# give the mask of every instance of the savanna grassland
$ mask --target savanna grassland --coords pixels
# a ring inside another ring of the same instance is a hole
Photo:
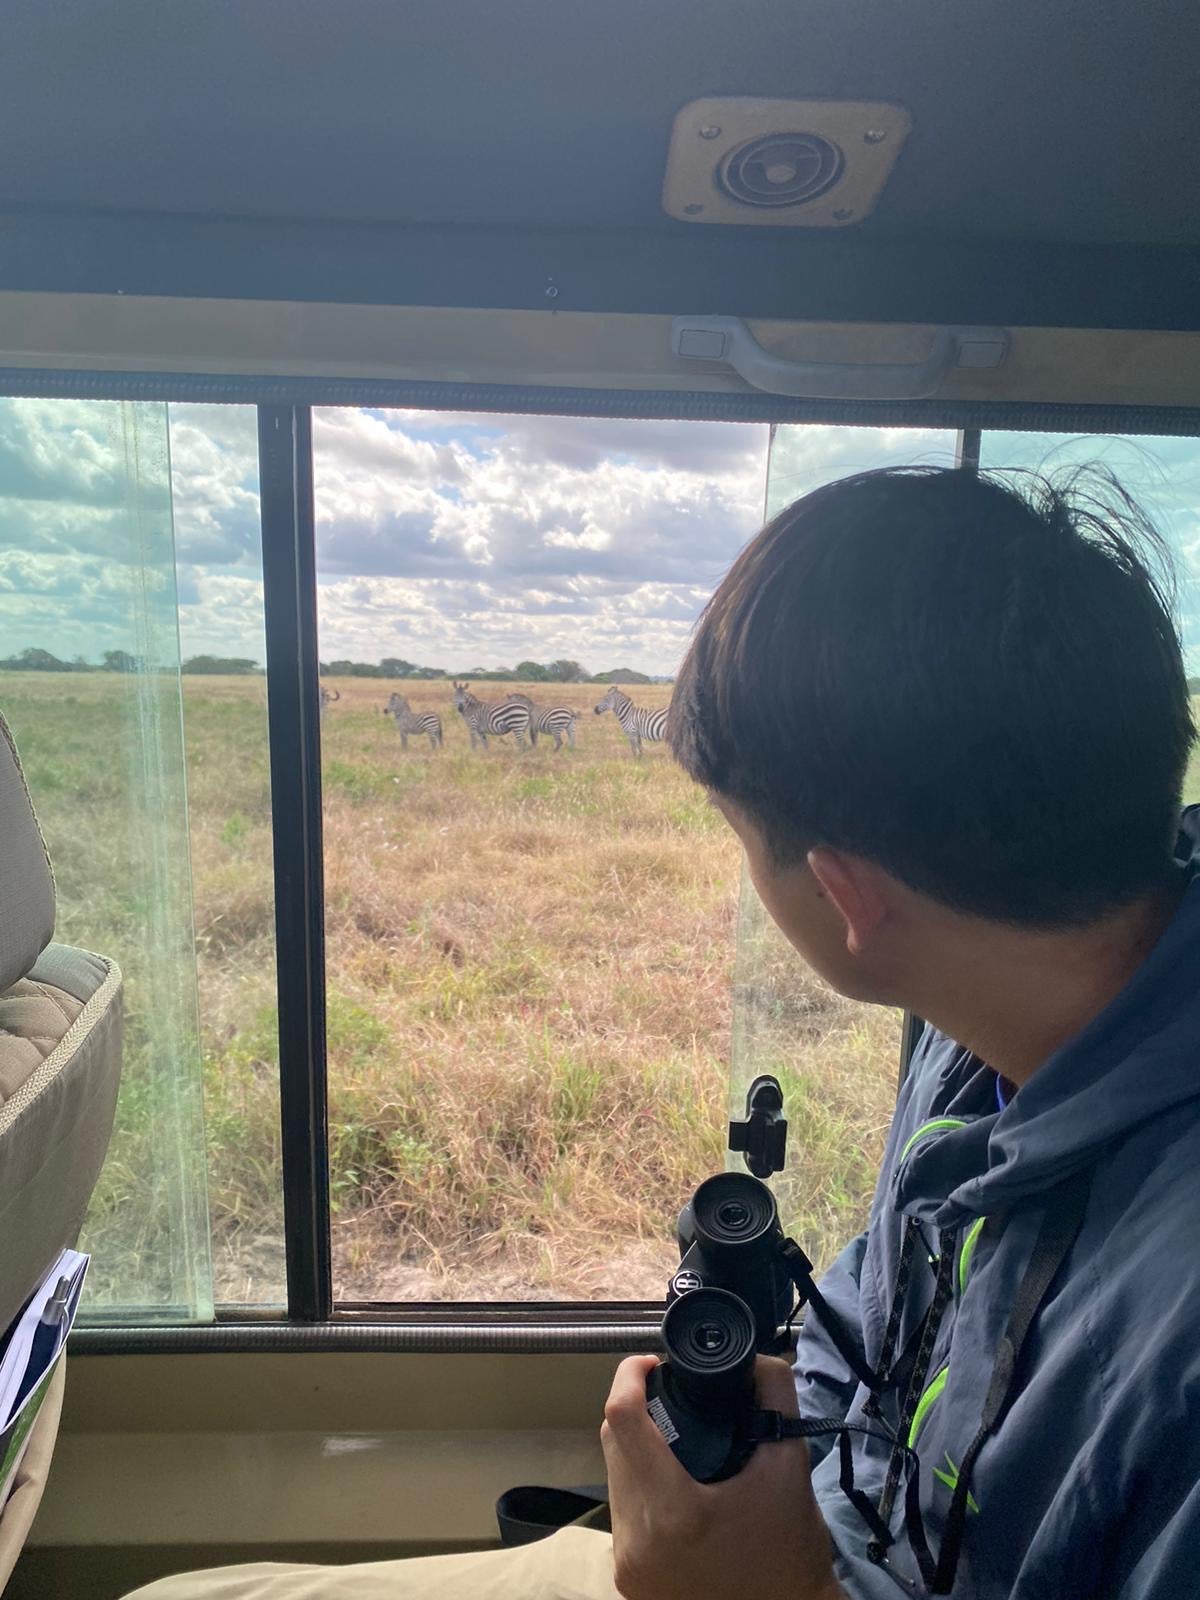
[[[519,752],[506,740],[473,754],[448,683],[343,679],[323,725],[330,1134],[337,1292],[342,1299],[658,1298],[673,1255],[673,1218],[697,1180],[722,1164],[735,1016],[739,1082],[764,1069],[784,1077],[793,1131],[791,1163],[782,1192],[787,1218],[814,1259],[825,1260],[862,1221],[894,1096],[898,1019],[842,1001],[809,977],[750,905],[744,905],[737,972],[739,851],[719,815],[658,746],[635,762],[613,716],[592,714],[603,687],[526,685],[536,700],[581,708],[577,750]],[[238,1302],[279,1296],[282,1268],[269,781],[263,680],[184,678],[184,713],[208,1186],[218,1298]],[[154,1255],[168,1225],[147,1177],[167,1133],[147,1025],[146,910],[128,890],[142,843],[126,812],[121,679],[111,674],[16,674],[0,680],[0,707],[12,721],[58,873],[61,937],[113,953],[128,972],[127,1066],[118,1130],[88,1229],[91,1249]],[[412,735],[406,754],[383,707],[393,687],[444,719],[445,749]],[[635,688],[639,703],[664,704],[668,688]]]

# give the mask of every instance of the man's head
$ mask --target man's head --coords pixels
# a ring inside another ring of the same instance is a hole
[[[1041,930],[1087,926],[1160,887],[1166,875],[1192,730],[1188,692],[1164,582],[1161,542],[1112,480],[1057,490],[1036,477],[1008,483],[962,471],[911,467],[861,474],[815,490],[777,516],[741,554],[705,610],[676,685],[668,735],[676,757],[712,794],[747,843],[751,867],[776,920],[838,987],[853,988],[828,941],[855,946],[886,909],[877,893],[915,896],[944,910],[994,923]],[[839,914],[829,925],[787,926],[802,879]]]

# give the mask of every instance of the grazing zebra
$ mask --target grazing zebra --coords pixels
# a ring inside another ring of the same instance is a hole
[[[414,713],[406,698],[393,692],[383,713],[393,717],[403,750],[407,751],[409,734],[427,734],[432,751],[443,745],[443,728],[441,718],[434,712]]]
[[[454,681],[455,709],[462,715],[470,733],[471,749],[475,748],[477,740],[486,749],[489,734],[499,737],[513,733],[519,749],[526,749],[526,737],[530,732],[532,716],[532,701],[525,695],[511,695],[499,702],[484,702],[469,691],[469,683]]]
[[[613,711],[630,744],[632,752],[638,758],[642,753],[642,741],[659,742],[665,737],[668,714],[668,708],[651,709],[637,706],[618,686],[612,685],[594,709],[597,715],[609,710]]]
[[[543,707],[535,704],[532,708],[530,734],[531,742],[536,745],[539,732],[553,736],[555,752],[561,750],[564,736],[570,748],[575,749],[575,732],[580,713],[575,709],[561,706]]]
[[[320,688],[319,719],[323,722],[329,705],[340,699],[340,692],[328,688],[322,684]]]

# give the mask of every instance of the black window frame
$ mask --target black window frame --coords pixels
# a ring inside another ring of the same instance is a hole
[[[799,401],[764,395],[371,380],[251,377],[0,368],[0,396],[253,404],[257,407],[272,808],[287,1305],[282,1314],[273,1307],[221,1307],[214,1323],[200,1327],[107,1322],[75,1330],[71,1343],[83,1352],[111,1354],[249,1350],[463,1351],[592,1353],[655,1349],[662,1306],[651,1302],[334,1302],[331,1267],[325,1030],[324,900],[312,440],[314,405],[635,418],[953,429],[958,467],[978,471],[983,431],[1032,431],[1075,434],[1200,436],[1200,408],[964,401]],[[924,1024],[906,1013],[897,1065],[902,1085]]]

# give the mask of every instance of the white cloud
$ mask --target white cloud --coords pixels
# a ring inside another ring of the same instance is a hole
[[[344,409],[320,409],[314,416],[322,656],[372,659],[394,654],[445,667],[571,656],[594,668],[628,665],[659,673],[674,669],[705,599],[761,518],[766,484],[766,427],[728,424]],[[111,402],[0,400],[0,654],[33,644],[96,657],[102,648],[137,648],[139,593],[134,563],[148,546],[167,556],[171,524],[156,525],[155,492],[166,512],[166,407],[136,407],[142,498],[129,495],[130,409]],[[175,405],[170,408],[170,457],[182,651],[264,658],[256,415],[252,407]],[[1200,653],[1200,456],[1191,440],[1154,440],[1143,446],[1092,440],[1064,447],[1047,436],[988,434],[984,454],[996,465],[1055,465],[1101,456],[1146,499],[1181,556],[1185,641]],[[949,460],[954,438],[946,432],[788,426],[777,429],[769,488],[772,511],[832,476],[887,463]],[[165,600],[166,569],[160,565],[155,582]]]
[[[181,575],[179,599],[179,629],[181,657],[210,654],[249,659],[262,663],[265,659],[265,631],[261,580],[222,573],[208,574],[194,567]]]
[[[181,566],[195,565],[240,567],[261,577],[256,411],[252,407],[172,405],[170,425],[172,484],[177,558]]]

